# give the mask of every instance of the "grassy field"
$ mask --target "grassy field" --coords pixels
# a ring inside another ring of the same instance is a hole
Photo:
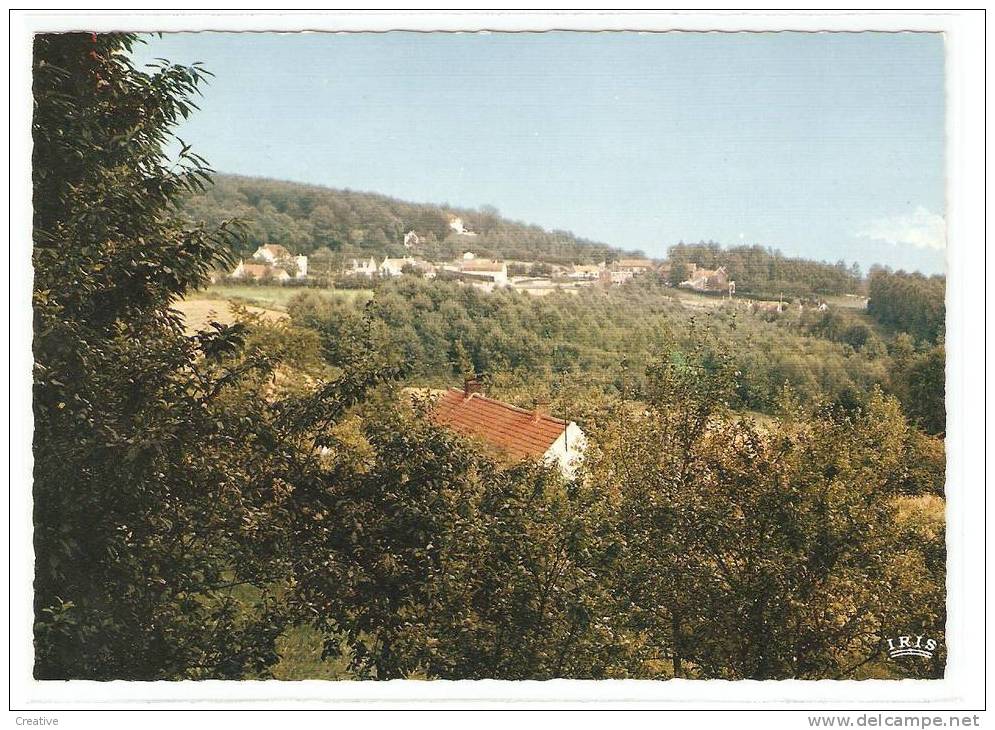
[[[718,307],[730,301],[727,296],[719,296],[706,294],[686,289],[673,287],[667,290],[667,295],[672,299],[680,301],[685,305],[697,309],[710,309]]]
[[[720,306],[730,301],[729,297],[702,293],[691,290],[674,287],[667,292],[670,297],[681,301],[690,306],[698,308],[711,308]],[[865,312],[867,301],[865,297],[853,295],[833,295],[829,296],[815,297],[823,300],[832,308],[852,310],[856,313]],[[775,300],[759,300],[747,294],[738,294],[733,296],[731,301],[741,303],[756,301],[777,301]],[[785,297],[786,302],[794,301],[795,297]]]
[[[831,306],[836,306],[842,308],[865,310],[867,305],[867,300],[865,297],[853,295],[841,295],[837,296],[828,296],[824,297],[825,301]]]
[[[214,284],[207,288],[190,294],[186,297],[186,301],[206,300],[226,300],[251,305],[265,309],[285,312],[289,301],[301,292],[307,291],[325,297],[351,301],[356,299],[367,300],[373,295],[371,290],[308,289],[292,286],[245,286],[222,284]]]
[[[214,321],[224,324],[232,324],[235,320],[231,300],[218,298],[199,298],[176,301],[172,307],[183,314],[187,333],[191,334],[206,328],[209,322]],[[262,315],[266,319],[276,320],[289,317],[285,312],[247,305],[248,311]]]
[[[175,302],[173,307],[183,313],[188,334],[204,329],[211,320],[230,325],[234,320],[231,303],[243,305],[251,312],[261,314],[266,318],[276,320],[286,318],[287,304],[295,296],[304,291],[314,292],[320,296],[350,301],[358,299],[365,301],[373,295],[371,290],[350,290],[306,289],[298,287],[268,286],[237,286],[217,284],[205,289],[190,293],[182,300]]]
[[[308,680],[332,680],[355,679],[348,669],[348,659],[347,655],[321,660],[323,645],[322,635],[316,630],[305,626],[298,626],[290,629],[277,640],[277,651],[282,659],[272,669],[274,679],[287,681]]]

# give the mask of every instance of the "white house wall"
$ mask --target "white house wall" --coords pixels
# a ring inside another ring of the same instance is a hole
[[[569,422],[563,433],[555,440],[544,455],[544,459],[551,463],[556,463],[565,477],[570,478],[574,475],[577,466],[587,444],[586,437],[581,429],[573,422]]]

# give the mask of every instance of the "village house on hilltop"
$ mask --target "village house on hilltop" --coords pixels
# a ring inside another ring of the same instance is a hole
[[[507,264],[503,261],[473,258],[468,259],[464,256],[459,265],[459,272],[463,275],[472,278],[488,280],[499,286],[503,286],[508,283]]]
[[[378,270],[380,275],[386,277],[397,277],[403,274],[405,268],[417,270],[424,278],[430,279],[435,277],[435,266],[424,260],[411,257],[396,258],[385,257]]]
[[[656,265],[652,260],[644,258],[625,258],[603,266],[599,272],[599,277],[604,284],[624,284],[632,279],[655,269]]]
[[[267,263],[247,262],[241,261],[231,273],[230,278],[235,279],[270,280],[281,283],[285,282],[291,279],[290,274],[284,269]]]
[[[463,389],[450,388],[436,404],[432,416],[435,422],[469,437],[478,438],[515,461],[530,458],[539,459],[558,467],[565,477],[571,478],[586,446],[586,437],[576,423],[551,416],[543,404],[531,411],[485,397],[480,382],[475,379],[467,379]]]
[[[570,266],[566,277],[577,280],[595,280],[599,278],[606,267],[606,263],[602,262],[603,263],[590,265],[578,264]]]
[[[688,264],[690,270],[688,279],[678,284],[678,286],[704,292],[727,292],[731,295],[735,293],[735,282],[730,280],[725,267],[721,266],[714,270],[699,268],[695,263]]]
[[[308,257],[303,255],[294,255],[284,246],[277,244],[265,244],[256,250],[250,262],[240,261],[238,265],[229,276],[235,279],[251,279],[255,280],[270,279],[282,283],[292,278],[289,271],[293,271],[293,278],[302,279],[308,276]]]
[[[368,259],[352,259],[345,271],[346,274],[371,278],[377,274],[379,268],[375,259],[371,257]]]
[[[614,263],[613,270],[623,272],[628,272],[634,275],[643,274],[656,268],[655,264],[652,260],[645,258],[623,258]]]
[[[296,268],[296,278],[305,278],[308,273],[308,257],[304,255],[293,255],[288,249],[281,245],[277,244],[267,244],[258,248],[253,255],[253,259],[274,265],[285,265],[292,264],[292,268]]]
[[[465,228],[461,217],[450,214],[448,217],[449,228],[459,235],[474,237],[478,234]]]
[[[265,261],[269,263],[275,263],[279,261],[287,260],[291,258],[291,252],[285,247],[278,244],[266,244],[259,247],[253,255],[253,258],[261,261]]]
[[[397,277],[402,275],[405,266],[413,266],[415,262],[415,258],[409,257],[397,258],[385,257],[383,261],[379,266],[378,271],[381,276],[388,277]]]

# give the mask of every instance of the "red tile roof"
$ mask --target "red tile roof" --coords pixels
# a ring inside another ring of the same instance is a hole
[[[440,399],[436,405],[433,415],[435,421],[465,435],[480,438],[517,459],[542,456],[566,428],[568,422],[544,414],[537,417],[536,413],[485,397],[476,392],[467,397],[462,389],[451,388]]]
[[[242,264],[242,272],[243,276],[258,279],[269,275],[275,278],[288,278],[288,274],[282,269],[273,266],[267,263],[249,263],[247,262]]]
[[[654,264],[652,260],[643,258],[635,258],[633,259],[622,259],[617,262],[617,265],[622,268],[653,268]]]
[[[279,244],[266,244],[261,246],[259,250],[265,250],[278,259],[283,258],[290,258],[292,255],[287,248]]]

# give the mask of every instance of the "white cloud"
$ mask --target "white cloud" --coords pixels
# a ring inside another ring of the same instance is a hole
[[[882,241],[896,245],[909,245],[921,248],[943,250],[946,245],[945,220],[942,216],[919,206],[910,214],[882,218],[871,221],[860,230],[856,232],[856,236]]]

